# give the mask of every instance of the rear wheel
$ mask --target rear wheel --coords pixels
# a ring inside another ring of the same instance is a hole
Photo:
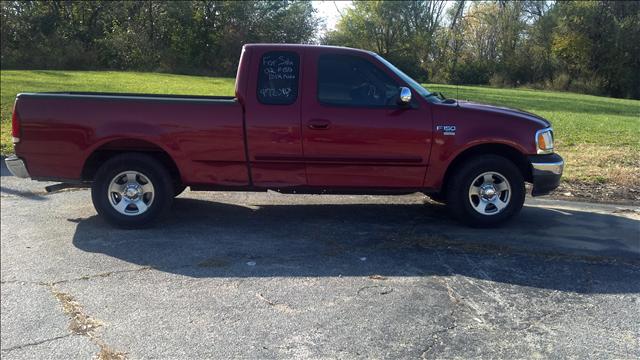
[[[525,195],[524,179],[518,168],[508,159],[494,155],[484,155],[472,159],[463,164],[456,169],[447,188],[447,204],[451,213],[459,220],[471,226],[480,227],[486,227],[498,225],[517,214],[521,209],[524,203]]]
[[[114,157],[105,162],[97,171],[92,188],[92,200],[97,212],[109,222],[117,226],[128,228],[144,227],[149,225],[160,216],[167,211],[171,204],[175,191],[171,177],[163,165],[152,157],[144,154],[134,153],[125,153]]]

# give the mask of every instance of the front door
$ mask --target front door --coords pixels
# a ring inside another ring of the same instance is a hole
[[[418,188],[422,186],[428,162],[432,128],[426,105],[414,99],[411,106],[398,105],[399,86],[406,86],[372,56],[335,53],[337,54],[307,54],[305,64],[308,76],[304,83],[317,85],[304,88],[305,105],[302,109],[301,124],[308,185],[322,187],[351,188]]]

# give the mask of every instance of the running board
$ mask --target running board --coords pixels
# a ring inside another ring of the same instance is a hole
[[[45,187],[46,192],[49,193],[60,191],[69,188],[85,188],[90,187],[86,184],[82,184],[66,183],[61,183],[57,184],[51,185]]]

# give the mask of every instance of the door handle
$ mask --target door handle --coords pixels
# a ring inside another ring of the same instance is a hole
[[[317,130],[321,130],[328,129],[330,126],[330,121],[321,119],[313,119],[308,122],[308,126],[310,129]]]

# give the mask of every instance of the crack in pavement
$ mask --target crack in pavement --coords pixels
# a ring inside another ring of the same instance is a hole
[[[45,343],[58,340],[61,339],[66,338],[73,335],[74,334],[65,334],[67,335],[63,335],[43,340],[33,342],[20,345],[17,345],[9,348],[1,349],[0,352],[9,352],[15,350],[21,349],[32,346],[36,346]]]
[[[427,359],[430,351],[437,345],[440,335],[448,333],[456,329],[461,325],[466,330],[473,330],[478,328],[486,323],[485,319],[483,318],[484,312],[477,308],[467,301],[463,300],[463,298],[449,283],[447,277],[441,277],[436,280],[445,287],[448,297],[453,306],[447,317],[451,322],[451,324],[441,329],[429,333],[428,336],[431,336],[431,341],[423,350],[420,357],[423,359]],[[462,319],[458,319],[459,315],[457,314],[460,312],[465,313],[478,323],[478,325],[469,325],[459,324]],[[468,311],[470,310],[480,317],[475,316]],[[449,269],[451,269],[448,265],[444,265]]]
[[[124,273],[137,272],[154,269],[150,266],[145,266],[138,268],[134,269],[122,270],[117,270],[94,274],[89,275],[85,275],[75,278],[57,280],[49,282],[37,281],[13,280],[8,280],[0,281],[0,285],[5,284],[17,284],[15,283],[43,286],[48,286],[61,284],[75,281],[86,280],[91,280],[97,278],[103,278],[108,277],[112,275]]]
[[[102,340],[97,331],[103,325],[102,321],[91,316],[85,313],[83,308],[79,302],[70,294],[60,291],[51,283],[49,287],[52,294],[60,303],[64,312],[70,318],[69,326],[69,330],[72,334],[85,336],[100,349],[96,357],[101,360],[122,360],[126,359],[126,353],[117,351],[113,349]]]
[[[465,301],[463,296],[457,292],[449,282],[449,277],[455,277],[454,269],[442,259],[440,252],[437,253],[438,258],[447,271],[448,275],[435,278],[436,281],[444,286],[449,300],[453,306],[447,317],[451,322],[448,326],[432,332],[427,335],[431,337],[430,342],[421,353],[420,358],[427,359],[429,354],[438,343],[440,335],[448,333],[458,328],[459,324],[458,313],[460,312],[465,313],[480,324],[485,324],[484,311],[471,304],[474,302]],[[476,326],[465,326],[466,330],[476,329]],[[483,274],[488,278],[488,274]]]
[[[60,280],[48,283],[42,283],[42,285],[55,285],[65,283],[82,280],[89,280],[97,278],[104,278],[116,274],[128,273],[133,272],[139,272],[154,269],[150,266],[145,266],[138,268],[134,269],[122,270],[117,270],[111,271],[90,275],[84,275],[80,277]]]
[[[114,350],[101,339],[97,331],[103,325],[102,321],[85,313],[83,308],[79,302],[71,295],[56,288],[56,285],[81,280],[89,280],[99,278],[104,278],[116,274],[145,271],[153,268],[149,266],[146,266],[134,269],[110,271],[91,275],[84,275],[78,278],[64,279],[50,282],[11,280],[0,281],[0,284],[25,284],[48,287],[52,294],[58,301],[62,307],[63,312],[68,316],[70,321],[68,326],[70,333],[52,338],[25,344],[15,346],[0,350],[4,353],[61,339],[76,335],[84,336],[88,337],[90,341],[98,347],[99,351],[96,355],[97,360],[122,360],[126,359],[126,353]]]
[[[277,309],[282,312],[289,313],[296,313],[300,311],[298,310],[293,308],[289,305],[288,304],[275,301],[269,299],[260,293],[256,293],[256,297],[260,300]]]
[[[432,339],[431,343],[423,350],[420,357],[423,359],[427,359],[427,355],[437,343],[440,334],[446,333],[456,329],[458,326],[457,322],[455,318],[455,307],[448,316],[451,318],[451,323],[450,325],[439,330],[434,331],[428,334]]]

